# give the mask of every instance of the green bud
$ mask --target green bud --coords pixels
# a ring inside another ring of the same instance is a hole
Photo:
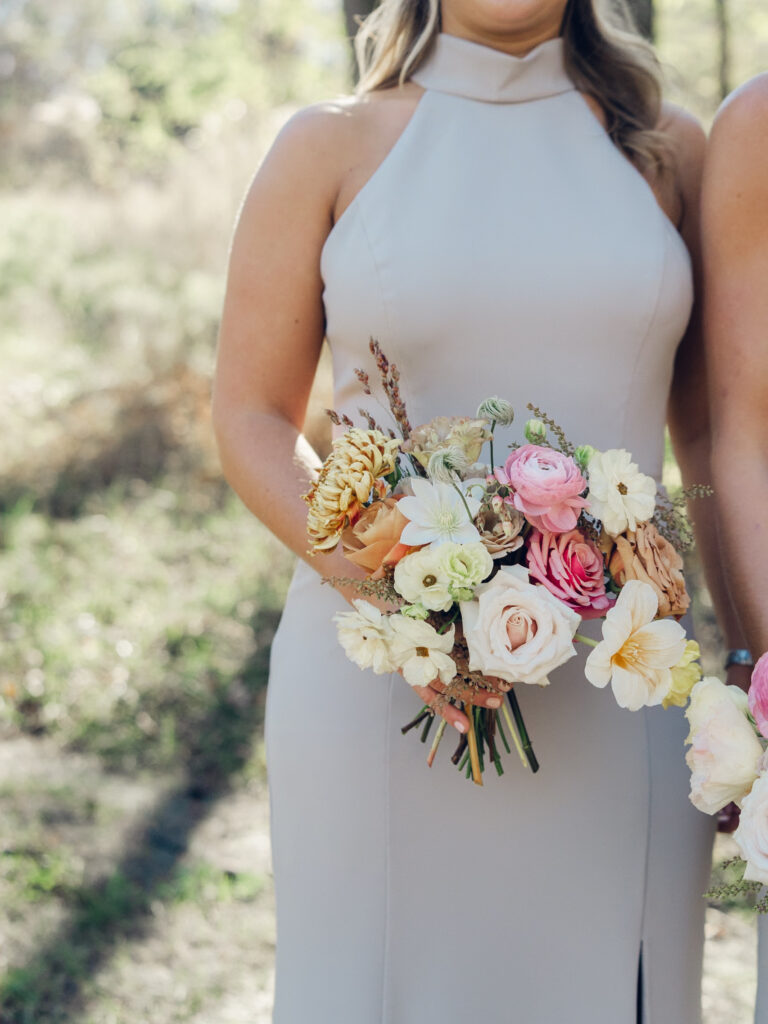
[[[458,601],[469,601],[473,599],[474,595],[473,590],[466,588],[457,588],[455,589],[451,588],[451,595]]]
[[[483,401],[479,406],[477,412],[478,418],[484,418],[503,426],[508,426],[514,421],[514,411],[512,405],[505,400],[497,397],[491,397]]]
[[[532,444],[541,444],[546,441],[547,435],[547,429],[545,423],[539,419],[532,418],[527,421],[525,427],[525,436],[527,441]]]
[[[425,607],[419,603],[411,604],[400,609],[400,614],[413,619],[422,620],[426,620],[430,614]]]
[[[586,470],[595,450],[591,445],[584,445],[577,448],[574,454],[574,458],[577,464],[582,471]]]

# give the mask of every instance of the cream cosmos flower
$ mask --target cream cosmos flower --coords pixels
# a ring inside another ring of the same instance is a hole
[[[679,624],[669,619],[653,621],[658,609],[658,597],[651,585],[637,581],[629,581],[622,590],[615,604],[607,613],[603,625],[603,639],[589,655],[585,668],[586,677],[594,686],[605,687],[610,681],[618,705],[633,710],[661,703],[672,687],[672,668],[680,662],[685,651],[685,631]]]
[[[419,603],[426,609],[434,611],[449,611],[454,599],[450,591],[450,580],[441,563],[440,550],[445,545],[435,546],[430,545],[407,555],[396,565],[394,576],[394,586],[397,592],[410,603]]]
[[[469,495],[461,496],[452,485],[432,482],[415,477],[411,482],[412,496],[403,497],[399,503],[398,509],[409,521],[401,535],[401,543],[417,546],[433,543],[440,544],[449,542],[466,543],[480,540],[479,533],[467,514],[467,504],[471,517],[478,513],[479,501]]]
[[[372,668],[375,673],[384,674],[396,671],[397,667],[390,655],[390,651],[393,635],[389,617],[381,613],[375,606],[363,600],[355,600],[353,603],[355,610],[337,614],[334,618],[337,625],[338,638],[348,657],[362,669]]]
[[[654,515],[656,496],[656,484],[653,478],[640,472],[636,463],[632,462],[630,453],[623,449],[617,450],[595,451],[588,464],[589,494],[589,510],[592,515],[601,520],[608,535],[615,537],[628,529],[634,531],[639,523],[647,521]]]
[[[426,686],[438,678],[445,685],[449,684],[456,674],[456,664],[450,656],[454,646],[455,630],[453,626],[444,634],[439,634],[436,629],[426,622],[413,619],[399,614],[390,617],[390,623],[394,634],[391,648],[392,658],[397,664],[407,682],[413,686]]]

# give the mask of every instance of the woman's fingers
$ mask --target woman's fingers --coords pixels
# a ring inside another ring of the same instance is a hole
[[[475,706],[488,708],[493,710],[500,708],[504,698],[498,693],[491,690],[481,690],[468,687],[465,689],[455,693],[452,690],[452,695],[463,702],[474,704]],[[429,687],[440,693],[445,692],[445,687],[439,680],[435,680]],[[510,684],[504,684],[508,689]]]
[[[469,725],[469,721],[466,715],[459,709],[445,700],[442,694],[430,686],[414,686],[414,690],[421,698],[427,704],[449,724],[463,734],[467,732]]]

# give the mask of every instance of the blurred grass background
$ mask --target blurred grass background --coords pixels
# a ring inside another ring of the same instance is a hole
[[[92,0],[1,0],[0,19],[0,446],[0,1020],[4,1024],[268,1021],[273,937],[261,723],[269,649],[292,561],[229,492],[220,478],[209,426],[208,396],[230,233],[239,200],[277,129],[296,107],[349,89],[349,65],[340,4],[327,0],[147,0],[131,5]],[[656,32],[672,95],[708,122],[718,102],[717,30],[711,0],[660,0]],[[744,1021],[754,975],[742,955],[753,925],[712,916],[708,1023]],[[768,67],[768,13],[748,0],[731,0],[733,85]],[[720,657],[705,593],[697,601],[711,665]],[[308,431],[323,446],[322,418],[315,407]],[[317,388],[328,388],[327,366],[322,367]]]

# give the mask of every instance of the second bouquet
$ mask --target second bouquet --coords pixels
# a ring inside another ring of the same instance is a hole
[[[677,620],[689,607],[680,552],[690,537],[681,499],[675,504],[658,494],[655,480],[641,472],[628,451],[575,447],[553,420],[532,405],[524,441],[497,463],[494,433],[514,421],[513,407],[497,397],[482,401],[474,417],[438,417],[414,429],[408,418],[398,371],[373,340],[370,344],[393,425],[382,427],[368,410],[360,410],[365,427],[330,410],[334,423],[345,427],[308,495],[308,534],[313,551],[331,551],[340,544],[348,560],[366,571],[366,579],[332,579],[355,587],[354,609],[336,616],[339,640],[350,660],[381,675],[398,672],[415,688],[429,687],[437,694],[402,731],[420,727],[422,742],[431,741],[427,761],[432,764],[447,725],[435,715],[443,702],[462,707],[470,723],[451,760],[478,785],[488,764],[503,774],[501,754],[515,747],[522,763],[536,772],[538,766],[516,690],[525,685],[548,686],[551,672],[575,656],[578,641],[593,647],[584,667],[587,680],[597,687],[611,685],[618,704],[632,710],[651,705],[683,704],[698,677],[697,649]],[[604,619],[601,641],[580,634],[579,626],[584,619]],[[475,706],[472,695],[491,690],[501,698],[499,710]],[[368,373],[357,371],[364,394],[373,395]]]

